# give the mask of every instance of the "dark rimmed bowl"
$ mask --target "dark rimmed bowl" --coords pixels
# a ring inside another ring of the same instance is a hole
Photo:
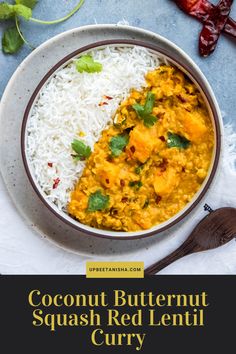
[[[160,45],[151,45],[144,42],[133,40],[110,40],[93,43],[87,46],[80,48],[64,58],[59,62],[43,77],[30,99],[24,114],[21,133],[21,148],[23,161],[26,172],[30,182],[36,193],[44,204],[56,217],[77,230],[94,236],[114,239],[133,239],[141,238],[157,234],[172,227],[179,222],[195,208],[206,194],[216,175],[221,152],[222,128],[223,124],[219,107],[213,92],[207,80],[196,64],[192,61],[190,57],[174,44],[164,38],[159,36],[160,41]],[[212,159],[208,174],[200,189],[189,203],[178,213],[167,221],[147,230],[134,232],[121,232],[102,230],[98,229],[82,224],[65,213],[59,210],[56,205],[48,201],[41,188],[36,181],[33,169],[26,153],[27,135],[27,123],[33,106],[37,99],[41,89],[60,68],[68,64],[71,60],[80,55],[91,50],[99,49],[108,46],[139,46],[144,47],[155,53],[160,57],[166,58],[170,62],[182,70],[197,86],[201,92],[207,104],[214,128],[215,138],[215,145]]]

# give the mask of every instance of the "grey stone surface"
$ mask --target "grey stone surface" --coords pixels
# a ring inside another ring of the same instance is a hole
[[[86,0],[80,11],[67,21],[58,25],[46,26],[22,21],[22,29],[30,43],[37,46],[49,38],[66,30],[87,24],[100,23],[116,23],[124,18],[131,25],[142,27],[162,35],[169,39],[186,51],[199,66],[206,76],[212,86],[222,110],[225,121],[233,121],[236,130],[236,120],[235,116],[236,108],[236,82],[235,78],[236,70],[236,42],[224,35],[221,36],[216,50],[209,58],[201,58],[198,53],[198,34],[201,28],[201,24],[194,19],[181,12],[176,6],[172,0]],[[78,0],[60,0],[58,1],[47,0],[40,1],[34,11],[34,17],[42,19],[56,19],[68,13],[78,2]],[[11,56],[0,53],[0,98],[7,83],[14,71],[22,60],[30,53],[30,49],[25,46],[17,55]],[[0,34],[2,34],[4,28],[10,25],[0,23]],[[234,4],[231,14],[236,19],[236,5]]]

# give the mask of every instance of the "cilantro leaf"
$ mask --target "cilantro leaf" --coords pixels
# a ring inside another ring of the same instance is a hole
[[[80,160],[80,161],[84,160],[90,156],[91,154],[91,148],[83,143],[82,141],[75,139],[71,145],[72,149],[76,152],[76,155],[73,156],[75,160]]]
[[[155,103],[155,96],[152,92],[148,92],[146,102],[144,107],[145,111],[147,114],[151,114]]]
[[[143,209],[147,208],[149,206],[150,202],[149,198],[147,198],[142,208]]]
[[[168,148],[171,148],[176,147],[182,149],[187,149],[189,147],[190,143],[190,141],[184,137],[174,133],[168,132],[167,144]]]
[[[16,27],[11,27],[13,28],[8,28],[4,33],[2,40],[2,48],[5,54],[11,54],[15,53],[21,48],[24,43],[17,30]]]
[[[84,72],[93,73],[102,71],[102,64],[98,62],[95,62],[91,55],[84,55],[82,56],[76,60],[76,67],[77,71],[81,73]]]
[[[135,111],[140,119],[143,120],[145,126],[149,127],[149,128],[153,126],[156,122],[157,121],[157,117],[156,117],[151,114],[155,103],[155,96],[152,92],[148,92],[146,100],[145,105],[143,106],[139,104],[135,104],[132,106]]]
[[[145,164],[142,164],[138,166],[135,168],[135,173],[139,175],[142,171],[144,167]]]
[[[99,190],[94,193],[90,195],[88,203],[88,208],[86,209],[90,212],[101,211],[107,208],[109,203],[109,196],[103,195],[100,190]]]
[[[141,181],[130,181],[129,184],[130,187],[135,187],[136,190],[139,190],[142,186],[143,185]]]
[[[149,128],[153,126],[156,122],[157,121],[157,117],[156,117],[152,115],[147,115],[144,119],[144,125],[148,127]]]
[[[109,146],[113,156],[118,157],[122,152],[128,143],[129,141],[129,135],[127,134],[123,134],[115,136],[110,139]]]
[[[36,5],[38,1],[39,0],[15,0],[15,1],[16,4],[20,4],[25,6],[31,9],[33,9]]]
[[[13,17],[15,14],[14,6],[5,2],[1,2],[0,5],[0,20],[7,20]]]
[[[4,2],[2,3],[0,3],[0,20],[6,20],[11,18],[15,16],[16,15],[24,17],[27,21],[28,20],[31,18],[32,14],[32,9],[28,7],[21,4],[12,5]]]
[[[27,20],[29,20],[32,16],[32,9],[26,6],[19,4],[18,5],[14,5],[14,8],[15,12],[17,15],[22,17],[26,19]]]

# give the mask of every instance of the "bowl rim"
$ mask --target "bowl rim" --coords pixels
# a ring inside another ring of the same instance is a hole
[[[59,61],[46,73],[38,84],[31,96],[24,112],[21,128],[21,152],[23,163],[28,179],[36,194],[47,209],[55,215],[60,220],[74,229],[94,237],[100,238],[122,240],[131,240],[144,238],[159,234],[177,224],[187,216],[199,203],[206,194],[215,177],[219,163],[222,143],[221,134],[221,116],[217,101],[215,97],[212,89],[206,78],[199,68],[187,54],[175,44],[161,36],[159,36],[160,39],[180,52],[199,73],[205,84],[207,84],[210,93],[206,93],[198,79],[189,67],[173,56],[166,50],[160,47],[156,44],[151,44],[142,40],[128,39],[110,39],[91,43],[76,50],[65,56]],[[171,222],[165,221],[165,225],[161,226],[157,229],[142,230],[142,234],[137,234],[141,231],[134,232],[134,235],[130,235],[130,232],[116,232],[119,234],[115,235],[116,231],[112,230],[103,230],[114,234],[112,235],[97,233],[103,229],[92,228],[87,226],[72,218],[76,223],[74,223],[62,215],[48,203],[36,184],[29,167],[26,151],[26,129],[30,111],[40,91],[45,84],[55,72],[69,61],[81,54],[87,51],[101,47],[111,45],[126,45],[143,47],[158,53],[170,59],[181,67],[192,76],[204,93],[211,110],[212,115],[215,127],[215,154],[210,173],[204,186],[195,199],[194,198],[185,207],[183,212],[180,211],[172,217]],[[125,234],[121,237],[120,233]]]

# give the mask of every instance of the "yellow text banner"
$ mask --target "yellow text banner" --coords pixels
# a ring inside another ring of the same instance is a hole
[[[144,262],[92,262],[88,261],[86,264],[86,277],[89,278],[143,278],[144,276]]]

